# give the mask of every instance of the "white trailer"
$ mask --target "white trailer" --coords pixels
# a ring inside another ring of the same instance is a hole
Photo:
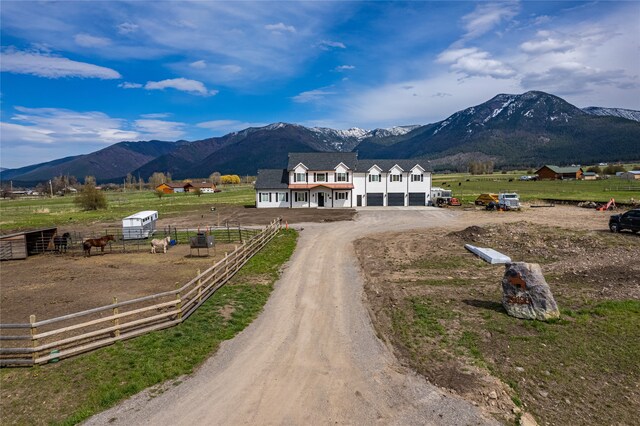
[[[142,211],[122,219],[123,231],[123,239],[127,240],[130,239],[143,239],[152,236],[156,230],[156,222],[158,218],[158,211]]]

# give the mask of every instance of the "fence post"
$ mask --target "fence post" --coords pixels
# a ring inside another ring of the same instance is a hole
[[[201,303],[202,299],[202,282],[201,278],[198,279],[198,302]],[[201,274],[200,268],[199,270],[198,268],[197,273],[198,277],[200,277]]]
[[[182,320],[182,305],[180,292],[177,292],[176,295],[177,304],[176,304],[178,311],[178,319],[181,320]],[[180,288],[180,284],[178,282],[175,287]]]
[[[228,280],[229,277],[228,276],[229,271],[228,262],[228,252],[225,252],[225,281]]]
[[[239,239],[242,244],[243,239],[242,238],[242,234],[241,230],[240,223],[238,223],[238,227]]]
[[[32,354],[33,363],[35,366],[37,357],[37,353],[35,349],[38,345],[38,341],[34,337],[37,333],[37,329],[34,325],[36,322],[36,316],[34,315],[30,315],[30,319],[29,320],[31,325],[30,332],[32,340],[32,346],[34,350]]]
[[[231,241],[230,237],[230,233],[229,224],[227,220],[226,224],[227,230],[228,243],[232,242]]]
[[[119,337],[120,336],[119,323],[119,318],[115,317],[117,318],[114,318],[114,326],[117,327],[114,333],[115,337]],[[114,306],[113,311],[113,315],[115,316],[119,314],[119,308]],[[119,302],[118,301],[117,297],[113,297],[113,304],[117,304]]]

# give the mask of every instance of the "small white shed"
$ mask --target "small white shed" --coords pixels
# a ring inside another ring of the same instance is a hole
[[[158,211],[142,211],[122,219],[123,229],[123,239],[143,239],[152,236],[156,230],[156,222],[158,218]]]

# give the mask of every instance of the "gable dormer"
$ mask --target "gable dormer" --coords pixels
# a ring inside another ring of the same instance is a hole
[[[302,163],[298,163],[293,169],[290,178],[290,183],[307,183],[309,180],[308,167]]]

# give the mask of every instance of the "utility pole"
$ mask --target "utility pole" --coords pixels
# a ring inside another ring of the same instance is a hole
[[[49,181],[50,189],[50,193],[52,198],[53,198],[53,194],[52,183],[51,178]]]

